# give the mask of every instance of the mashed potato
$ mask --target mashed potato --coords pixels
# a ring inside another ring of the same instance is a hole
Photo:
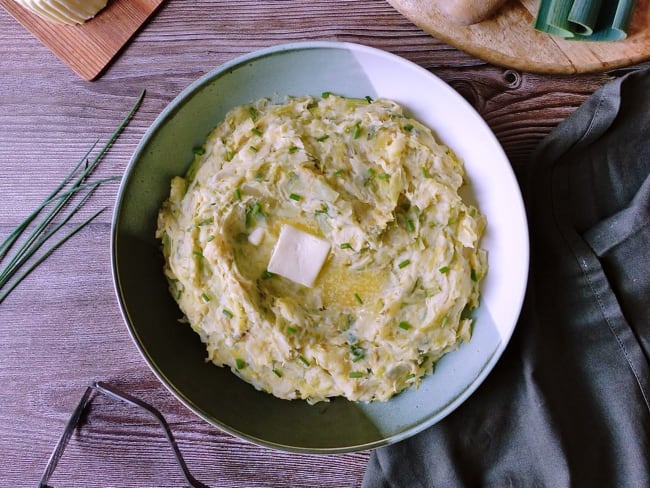
[[[486,253],[478,245],[486,223],[482,214],[458,196],[464,173],[462,162],[421,123],[405,115],[400,105],[388,100],[350,99],[324,93],[321,98],[299,97],[278,104],[265,99],[231,110],[199,150],[186,176],[172,179],[170,196],[159,212],[157,236],[162,240],[171,292],[193,328],[207,347],[208,360],[226,367],[257,388],[284,399],[304,399],[312,403],[340,395],[354,401],[386,400],[407,387],[417,385],[443,355],[471,338],[471,310],[478,305],[480,282],[487,269]],[[267,271],[281,228],[288,225],[328,242],[329,250],[312,288]]]

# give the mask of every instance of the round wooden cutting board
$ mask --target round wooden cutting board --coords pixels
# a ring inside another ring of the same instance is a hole
[[[637,0],[627,39],[615,42],[570,41],[536,31],[533,26],[540,0],[509,0],[493,19],[469,26],[461,25],[451,22],[434,7],[438,0],[387,0],[402,14],[429,34],[455,47],[486,61],[499,65],[529,72],[565,74],[599,72],[631,65],[650,59],[650,0]]]

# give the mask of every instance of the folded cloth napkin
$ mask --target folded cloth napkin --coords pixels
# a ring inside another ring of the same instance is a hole
[[[527,209],[531,242],[531,267],[525,304],[509,346],[488,378],[467,401],[445,419],[416,436],[372,453],[364,480],[364,488],[489,486],[498,487],[650,487],[650,71],[639,70],[602,87],[542,142],[529,165],[518,174]]]

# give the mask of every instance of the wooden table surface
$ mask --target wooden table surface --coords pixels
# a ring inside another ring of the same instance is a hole
[[[399,54],[436,74],[464,95],[488,121],[515,166],[523,165],[537,142],[600,86],[622,72],[573,76],[555,76],[524,73],[484,63],[425,34],[383,0],[321,0],[306,2],[283,0],[206,0],[190,1],[168,0],[99,80],[83,82],[5,12],[0,10],[0,238],[4,236],[56,185],[96,137],[107,137],[144,87],[148,92],[140,111],[101,164],[96,176],[121,175],[145,130],[165,106],[193,80],[230,59],[256,49],[291,41],[330,40],[357,42]],[[102,380],[154,405],[165,415],[194,476],[212,487],[360,487],[368,452],[329,456],[297,455],[261,448],[219,431],[187,410],[155,379],[128,335],[115,298],[110,269],[110,220],[118,186],[116,182],[103,185],[84,207],[77,221],[106,206],[110,209],[52,255],[0,305],[0,486],[36,486],[57,439],[88,383]],[[53,486],[147,486],[180,486],[183,480],[155,421],[133,408],[100,398],[94,404],[82,429],[75,434],[53,478]]]

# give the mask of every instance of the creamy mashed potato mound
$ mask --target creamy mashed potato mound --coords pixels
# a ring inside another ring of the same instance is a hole
[[[389,100],[351,99],[324,93],[322,97],[295,97],[279,103],[265,99],[231,110],[201,148],[196,148],[194,161],[185,176],[172,179],[170,196],[159,212],[157,236],[162,240],[170,289],[190,325],[206,345],[209,360],[230,370],[259,389],[285,399],[304,399],[312,403],[340,395],[354,401],[382,401],[420,382],[442,356],[470,339],[472,325],[471,310],[479,304],[479,284],[487,270],[487,258],[479,243],[486,221],[475,207],[463,201],[458,191],[464,182],[464,166],[449,148],[438,142],[430,129],[408,116],[398,104]],[[331,248],[312,288],[267,271],[268,264],[283,224],[329,241]]]

